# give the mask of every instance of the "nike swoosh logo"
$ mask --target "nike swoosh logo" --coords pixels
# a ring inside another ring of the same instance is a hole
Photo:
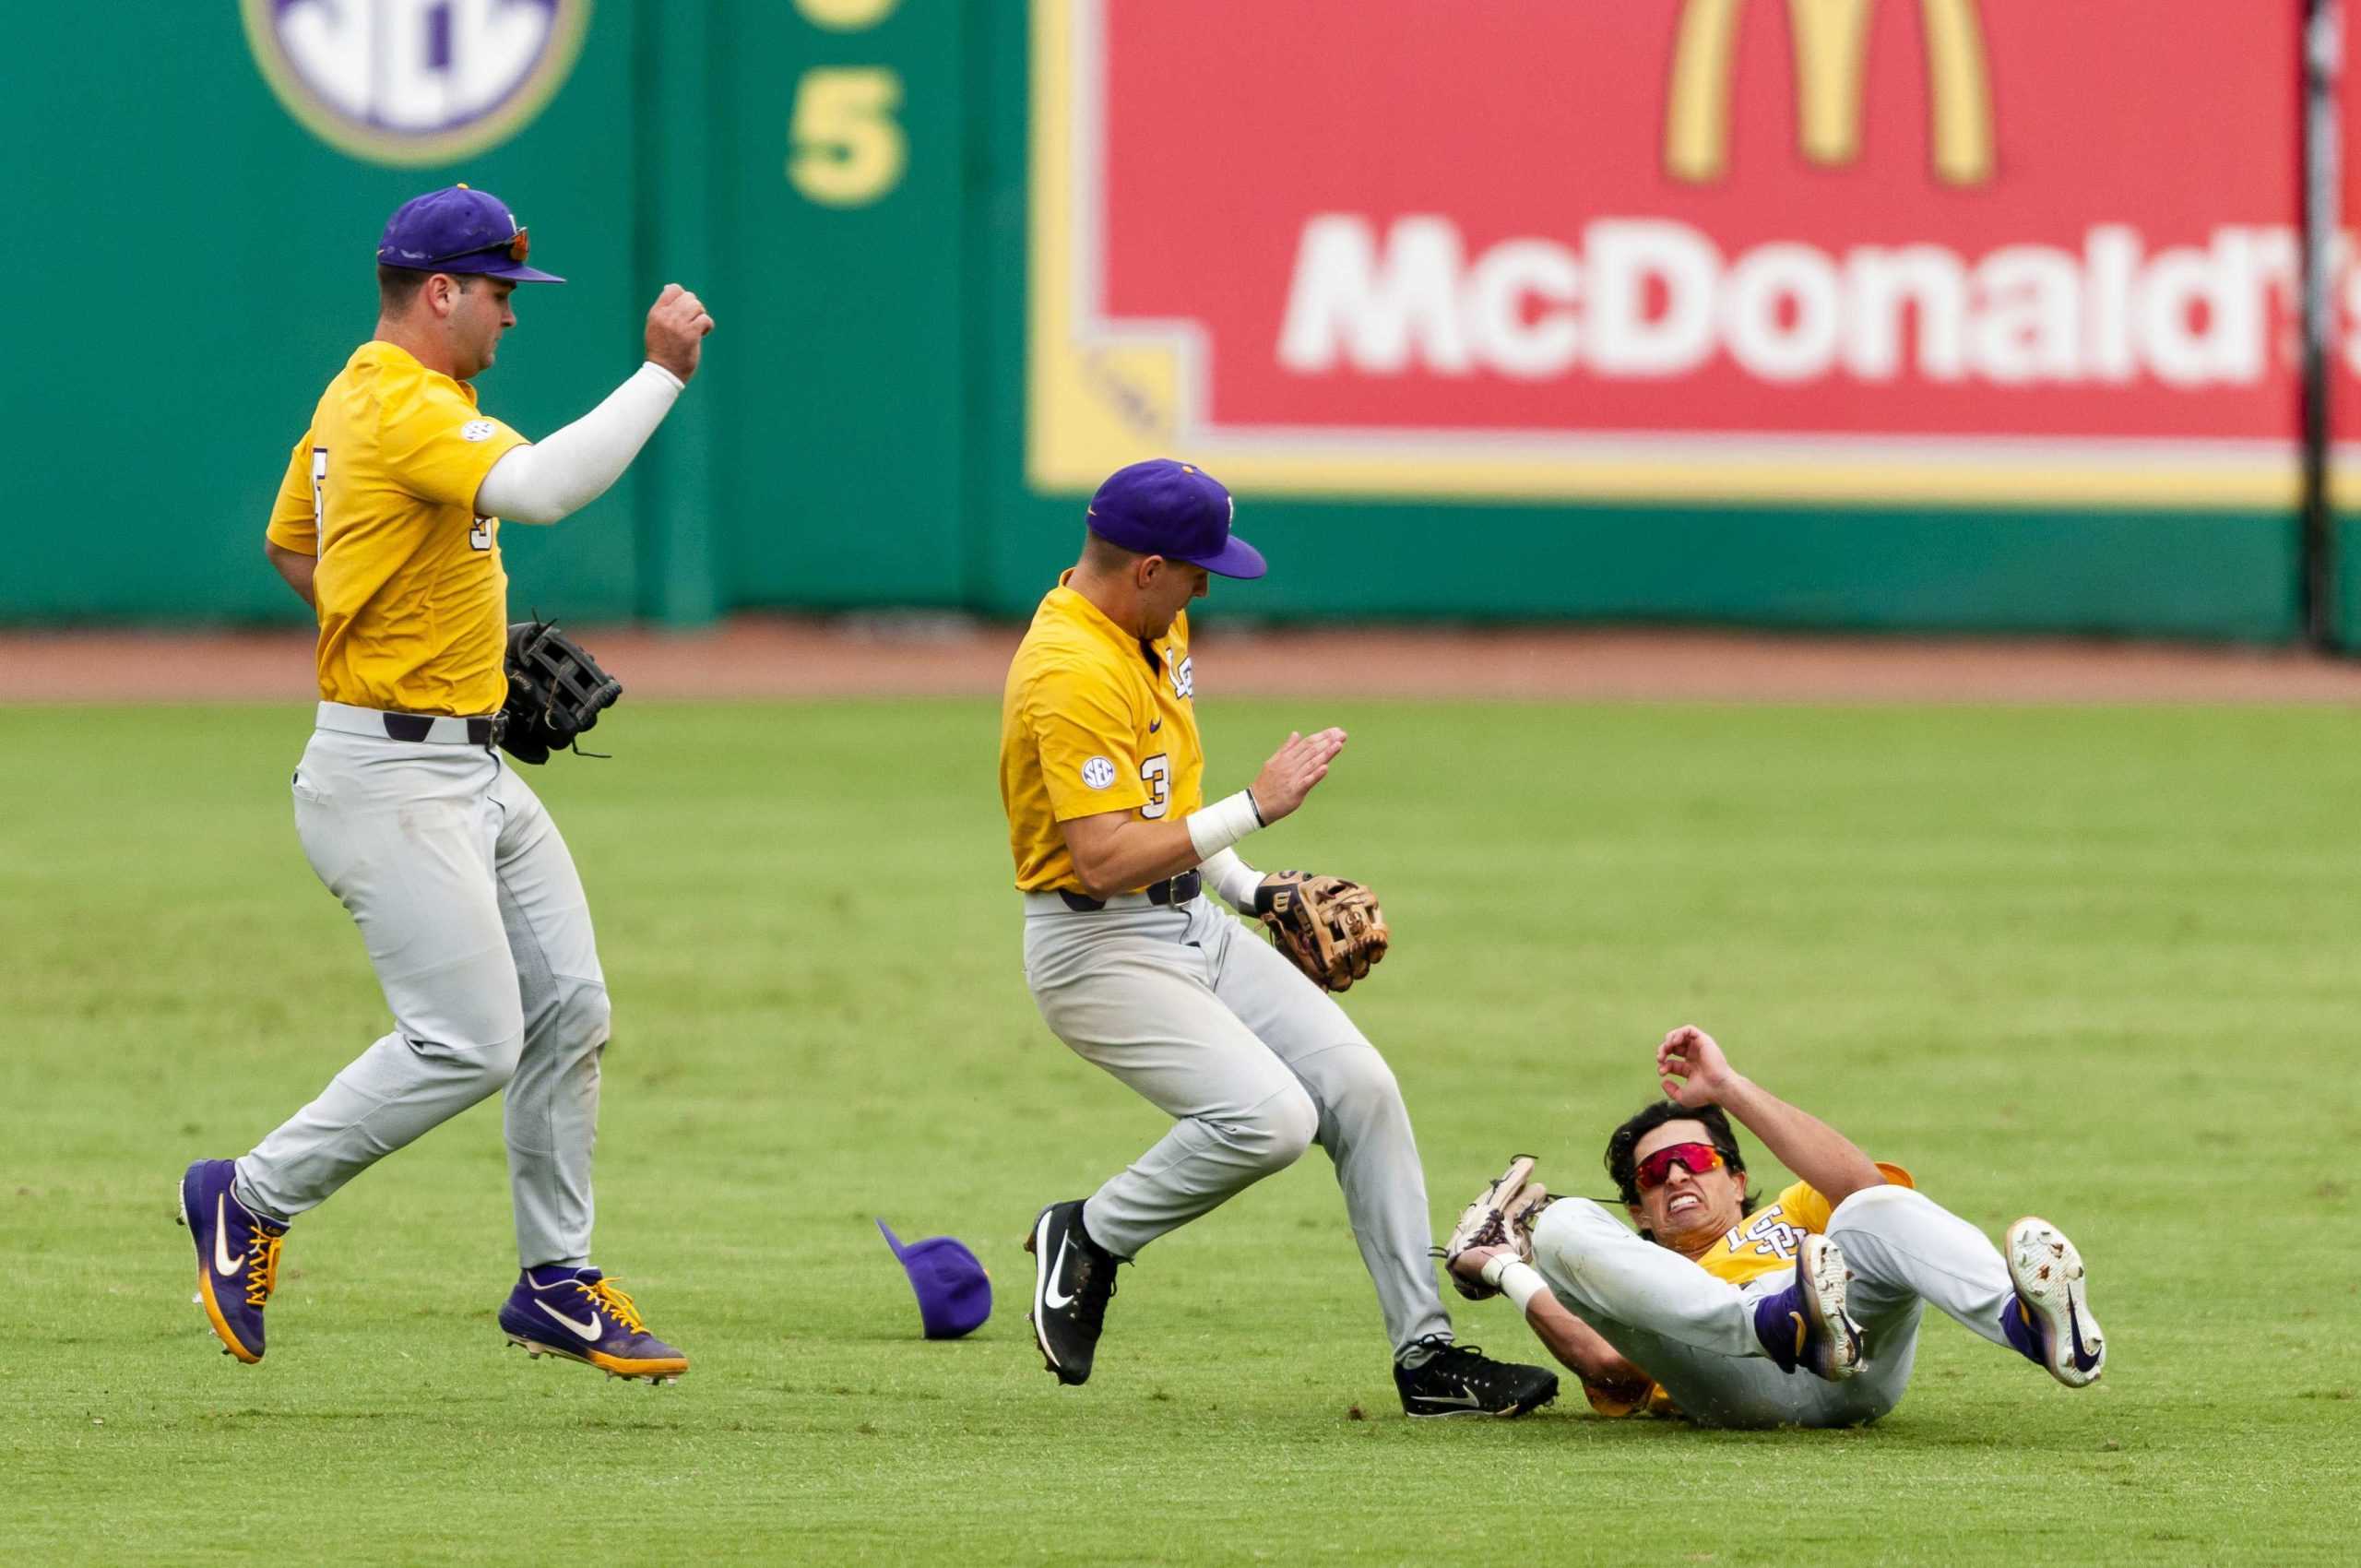
[[[224,1243],[226,1233],[226,1193],[217,1195],[217,1209],[214,1248],[214,1265],[218,1274],[223,1277],[232,1277],[238,1272],[239,1263],[225,1251]]]
[[[1062,1265],[1071,1238],[1070,1231],[1062,1241],[1060,1249],[1044,1289],[1044,1304],[1049,1310],[1059,1311],[1070,1304],[1074,1298],[1072,1294],[1060,1295],[1059,1283],[1062,1276]]]
[[[1421,1403],[1457,1408],[1481,1408],[1481,1400],[1463,1386],[1460,1395],[1452,1398],[1437,1396],[1414,1396]]]
[[[2088,1372],[2097,1364],[2097,1358],[2084,1348],[2078,1317],[2070,1296],[2069,1302],[2069,1332],[2073,1362],[2078,1371]]]
[[[595,1313],[586,1321],[577,1321],[563,1314],[544,1301],[536,1302],[545,1313],[586,1340],[596,1341],[601,1336],[599,1320]]]

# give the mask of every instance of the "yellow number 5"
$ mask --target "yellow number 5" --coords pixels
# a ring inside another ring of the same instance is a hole
[[[908,161],[906,135],[893,115],[902,103],[902,84],[896,72],[880,67],[814,68],[804,75],[798,89],[789,132],[791,151],[786,166],[789,179],[808,199],[829,206],[858,206],[879,200],[899,183]]]

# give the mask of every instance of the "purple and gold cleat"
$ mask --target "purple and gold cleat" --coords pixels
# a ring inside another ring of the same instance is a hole
[[[242,1205],[231,1191],[236,1164],[231,1159],[200,1160],[188,1167],[180,1187],[178,1220],[190,1230],[197,1259],[197,1298],[228,1354],[247,1364],[258,1363],[265,1355],[264,1309],[275,1286],[280,1244],[287,1228],[259,1218]]]
[[[649,1335],[632,1299],[593,1267],[575,1269],[553,1267],[525,1271],[497,1317],[510,1343],[524,1348],[536,1360],[544,1353],[596,1366],[613,1377],[669,1384],[689,1368],[684,1354]]]
[[[2080,1388],[2095,1382],[2103,1375],[2106,1355],[2104,1336],[2089,1309],[2084,1289],[2085,1269],[2077,1249],[2058,1229],[2043,1219],[2028,1216],[2014,1222],[2006,1232],[2003,1253],[2015,1292],[2002,1309],[2002,1329],[2011,1345],[2067,1386]]]
[[[1754,1302],[1754,1333],[1768,1356],[1786,1372],[1802,1369],[1830,1382],[1850,1379],[1859,1369],[1864,1355],[1863,1332],[1845,1312],[1845,1286],[1850,1275],[1840,1249],[1823,1234],[1807,1234],[1798,1250],[1795,1279],[1790,1285]]]

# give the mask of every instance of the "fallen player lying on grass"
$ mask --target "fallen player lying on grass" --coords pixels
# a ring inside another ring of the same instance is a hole
[[[1723,1427],[1840,1426],[1874,1420],[1896,1407],[1906,1389],[1925,1306],[1930,1303],[1985,1338],[2023,1355],[2071,1388],[2094,1383],[2104,1368],[2105,1344],[2084,1298],[2083,1264],[2071,1243],[2045,1219],[2019,1218],[1998,1252],[1982,1232],[1916,1191],[1902,1168],[1874,1163],[1841,1134],[1735,1073],[1710,1035],[1683,1027],[1656,1047],[1656,1065],[1667,1097],[1615,1129],[1605,1161],[1638,1234],[1598,1202],[1550,1196],[1529,1178],[1534,1160],[1522,1156],[1468,1207],[1444,1252],[1463,1295],[1508,1294],[1557,1360],[1581,1375],[1593,1407],[1610,1416],[1645,1410]],[[1800,1178],[1766,1205],[1749,1193],[1733,1117]]]

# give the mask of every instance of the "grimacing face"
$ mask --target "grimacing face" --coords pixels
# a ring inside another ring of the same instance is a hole
[[[501,336],[516,322],[510,302],[516,284],[510,279],[475,276],[453,294],[446,327],[459,380],[467,380],[494,363]]]
[[[1206,597],[1211,575],[1205,568],[1165,557],[1149,557],[1153,568],[1141,587],[1141,636],[1152,641],[1168,635],[1177,614],[1192,600]]]
[[[1640,1194],[1638,1203],[1630,1206],[1634,1219],[1664,1244],[1678,1248],[1684,1242],[1710,1241],[1725,1233],[1743,1218],[1744,1177],[1726,1165],[1699,1176],[1676,1166],[1664,1184]],[[1713,1138],[1704,1125],[1695,1120],[1679,1119],[1651,1129],[1634,1146],[1635,1164],[1660,1149],[1681,1143],[1712,1144]]]

